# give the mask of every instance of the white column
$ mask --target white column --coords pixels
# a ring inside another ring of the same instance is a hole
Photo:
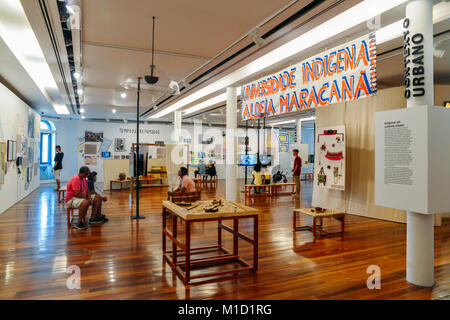
[[[179,144],[181,139],[181,134],[182,116],[182,111],[174,111],[174,124],[175,140],[176,144]]]
[[[407,100],[407,108],[423,105],[434,105],[433,93],[433,34],[432,11],[433,1],[425,0],[415,0],[407,4],[406,9],[406,18],[404,22],[405,31],[409,31],[408,35],[411,49],[417,45],[423,45],[423,52],[424,57],[423,61],[424,75],[414,75],[413,67],[420,66],[411,62],[409,75],[406,80],[409,78],[409,85],[410,91]],[[434,216],[408,211],[407,216],[407,281],[418,286],[429,287],[434,286]],[[412,89],[415,87],[420,87],[425,89],[425,94],[421,96],[416,94]],[[414,86],[414,79],[424,77],[423,81],[424,85],[420,85]],[[421,39],[423,43],[416,43]]]
[[[237,196],[238,192],[236,171],[237,171],[236,155],[235,136],[235,132],[237,128],[237,92],[235,87],[227,87],[226,115],[226,199],[230,201],[237,201],[238,197]]]
[[[297,145],[300,145],[301,143],[301,135],[302,123],[301,119],[297,119],[297,124],[296,122],[297,126]]]

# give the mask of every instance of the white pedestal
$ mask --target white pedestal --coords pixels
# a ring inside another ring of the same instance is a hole
[[[407,214],[407,276],[406,274],[407,281],[415,285],[425,287],[432,287],[434,283],[434,216],[408,211]]]

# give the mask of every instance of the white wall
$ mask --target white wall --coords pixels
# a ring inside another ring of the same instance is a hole
[[[37,188],[39,187],[39,148],[40,132],[39,130],[40,116],[0,82],[0,142],[6,142],[9,140],[17,141],[17,156],[24,156],[24,161],[21,167],[21,174],[19,174],[15,162],[7,162],[7,172],[5,176],[5,183],[0,186],[0,213],[1,213],[28,195]],[[34,117],[34,139],[28,135],[28,123],[29,117]],[[26,180],[26,166],[32,167],[32,178],[30,184]],[[23,151],[21,141],[28,141],[27,146]],[[33,156],[29,159],[30,151],[30,147],[33,152]]]
[[[56,133],[56,145],[60,145],[62,150],[64,153],[63,164],[63,168],[61,172],[60,180],[66,182],[77,173],[79,168],[78,161],[77,152],[76,152],[78,145],[78,120],[57,120],[49,119],[55,125]]]
[[[85,131],[102,132],[104,138],[111,140],[112,144],[109,150],[113,155],[128,155],[136,138],[135,131],[130,131],[136,128],[136,123],[94,122],[75,120],[52,120],[56,128],[56,143],[61,145],[64,154],[63,167],[61,179],[64,183],[78,172],[78,168],[85,165],[83,153],[78,152],[78,143],[85,137]],[[192,143],[191,148],[200,148],[207,153],[208,148],[217,144],[221,143],[222,135],[224,128],[218,127],[209,127],[204,125],[200,128],[196,128],[192,125],[182,125],[182,137],[191,139]],[[140,138],[140,143],[153,143],[156,141],[165,141],[165,143],[173,143],[172,136],[174,126],[171,124],[140,124],[141,131]],[[278,130],[274,130],[272,148],[272,155],[278,154],[278,158],[282,169],[290,175],[292,167],[292,160],[291,152],[278,152],[278,141],[276,137]],[[257,130],[253,128],[248,129],[249,138],[250,155],[257,153]],[[198,136],[199,132],[205,135],[214,135],[216,138],[212,145],[204,145],[198,144]],[[103,158],[97,157],[97,166],[89,166],[91,170],[98,171],[98,182],[103,181]],[[116,152],[114,149],[114,138],[125,138],[125,152]],[[215,160],[219,179],[225,179],[225,165],[219,160]],[[238,167],[238,178],[244,178],[245,167]],[[239,128],[236,136],[245,137],[245,129]],[[263,133],[261,129],[260,134],[260,151],[263,152]],[[248,176],[250,180],[252,168],[249,168]],[[271,131],[267,129],[269,136]],[[98,143],[98,148],[101,144],[102,143]]]

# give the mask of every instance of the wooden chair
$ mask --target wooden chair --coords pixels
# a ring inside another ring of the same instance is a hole
[[[73,219],[78,217],[79,213],[77,208],[73,208],[69,207],[67,209],[67,225],[70,226],[71,226],[72,222]],[[75,214],[75,209],[77,212],[76,216]]]
[[[67,186],[65,186],[58,189],[58,204],[63,203],[64,203],[65,198],[65,194],[67,190]]]
[[[181,202],[187,203],[194,202],[201,199],[201,189],[196,189],[196,191],[194,192],[183,192],[185,193],[178,192],[174,193],[172,192],[168,192],[168,200],[175,203],[183,203]]]

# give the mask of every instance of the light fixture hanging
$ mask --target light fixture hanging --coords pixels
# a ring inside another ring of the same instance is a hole
[[[154,71],[155,67],[154,62],[154,41],[155,23],[155,18],[154,16],[152,17],[153,23],[152,42],[152,63],[150,67],[151,69],[151,74],[150,76],[146,76],[144,77],[146,82],[150,84],[155,84],[159,79],[158,77],[154,76]]]

